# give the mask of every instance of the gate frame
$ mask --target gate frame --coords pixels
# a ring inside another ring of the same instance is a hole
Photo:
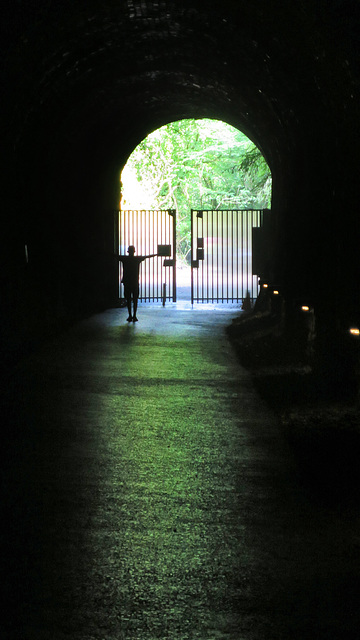
[[[118,254],[123,239],[122,235],[121,214],[127,212],[134,214],[137,220],[138,215],[146,215],[147,213],[168,214],[172,219],[172,255],[171,259],[165,257],[161,255],[156,255],[157,259],[163,260],[161,267],[161,274],[163,268],[168,269],[172,268],[172,295],[164,296],[164,284],[166,284],[167,278],[159,285],[157,282],[156,295],[151,295],[144,297],[140,295],[138,299],[144,302],[151,301],[162,301],[163,305],[165,304],[165,299],[175,302],[177,297],[176,292],[176,209],[119,209],[114,211],[114,253]],[[117,288],[118,292],[117,296],[119,301],[123,299],[120,296],[120,264],[119,262],[118,273],[118,283]],[[161,244],[158,241],[157,248]],[[136,247],[136,239],[134,243]]]
[[[250,229],[261,228],[263,223],[264,211],[269,211],[266,209],[252,209],[247,209],[191,209],[191,304],[205,302],[225,302],[234,301],[238,302],[246,297],[245,296],[239,297],[238,295],[229,297],[224,295],[218,296],[213,295],[200,298],[199,295],[195,300],[194,293],[194,269],[199,269],[199,262],[204,260],[204,245],[200,246],[198,241],[202,238],[195,237],[194,220],[195,216],[198,218],[202,218],[204,213],[215,213],[220,214],[232,212],[241,213],[258,213],[259,217],[258,224],[258,228],[252,225]],[[248,267],[248,271],[252,277],[254,276],[252,266],[253,259],[251,259],[250,271]],[[221,263],[222,267],[224,264],[224,257],[222,249]],[[195,241],[196,243],[196,259],[194,259],[194,253]],[[252,242],[252,231],[251,233],[251,244]],[[217,260],[217,266],[219,263],[218,258]],[[242,288],[242,293],[244,293],[243,286]],[[198,290],[196,294],[200,294]],[[220,256],[217,253],[217,258]],[[247,228],[247,235],[248,233],[248,226]]]

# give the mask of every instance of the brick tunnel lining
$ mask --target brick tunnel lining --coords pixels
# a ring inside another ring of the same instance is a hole
[[[103,218],[118,201],[118,175],[130,152],[151,131],[170,121],[188,117],[217,117],[241,129],[261,148],[273,172],[273,211],[278,223],[273,271],[279,283],[289,290],[296,283],[298,291],[329,298],[324,276],[339,278],[335,266],[318,256],[320,246],[336,252],[333,217],[335,195],[341,202],[340,183],[349,200],[355,191],[347,166],[337,161],[352,149],[353,164],[358,154],[353,125],[359,115],[355,99],[358,92],[356,29],[360,19],[356,2],[334,0],[330,3],[294,2],[257,2],[256,6],[237,1],[203,3],[167,2],[71,2],[60,5],[50,0],[7,7],[7,28],[3,42],[5,48],[3,120],[6,124],[3,147],[7,172],[4,193],[8,238],[4,247],[5,263],[11,265],[27,240],[32,263],[31,287],[39,306],[57,306],[57,313],[73,313],[109,301],[110,289],[104,286],[110,263],[101,255],[110,248],[110,228]],[[353,267],[351,250],[341,272]],[[346,296],[351,307],[352,282],[348,282]],[[326,157],[326,169],[318,169]],[[330,264],[325,274],[320,265]],[[324,237],[325,221],[329,228]]]
[[[119,146],[131,148],[151,130],[167,121],[196,114],[221,118],[240,128],[256,142],[272,163],[297,137],[297,130],[313,99],[317,101],[321,83],[329,82],[330,69],[317,63],[324,53],[324,43],[320,32],[314,29],[314,13],[307,13],[299,2],[292,8],[281,2],[281,16],[265,2],[252,9],[239,2],[213,3],[204,11],[201,1],[188,8],[182,3],[132,2],[114,3],[109,1],[84,7],[79,3],[73,3],[60,13],[56,3],[46,2],[47,11],[37,17],[14,49],[6,80],[11,99],[9,107],[12,111],[10,135],[16,146],[34,143],[36,131],[46,150],[47,134],[51,135],[51,144],[91,137],[96,144],[97,134],[105,143],[108,153],[112,147],[119,155]],[[305,85],[307,96],[306,102],[301,95]],[[301,77],[294,71],[301,64]]]

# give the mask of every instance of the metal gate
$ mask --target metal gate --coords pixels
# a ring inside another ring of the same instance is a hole
[[[191,302],[232,302],[244,299],[249,291],[250,298],[255,299],[258,294],[258,277],[252,274],[252,228],[262,226],[263,210],[191,210]]]
[[[120,255],[126,255],[129,244],[135,246],[137,256],[145,256],[158,253],[157,257],[149,258],[141,263],[140,272],[140,284],[139,299],[145,302],[149,301],[162,300],[165,304],[165,299],[176,301],[176,210],[119,210],[118,215],[118,246]],[[124,298],[123,284],[121,283],[122,273],[122,266],[120,262],[119,267],[119,298]]]

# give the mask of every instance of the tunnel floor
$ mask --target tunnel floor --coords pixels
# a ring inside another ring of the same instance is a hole
[[[341,511],[320,506],[303,490],[293,458],[274,416],[255,392],[250,375],[240,366],[224,331],[236,312],[231,308],[219,309],[140,305],[138,324],[126,324],[126,309],[112,309],[87,319],[23,360],[13,373],[4,394],[3,487],[3,581],[4,602],[1,638],[5,640],[131,640],[170,639],[233,640],[357,638],[359,626],[359,511],[354,508]]]

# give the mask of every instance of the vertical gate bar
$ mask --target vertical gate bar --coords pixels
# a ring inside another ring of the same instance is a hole
[[[169,217],[165,211],[164,214],[164,220],[165,238],[165,242],[164,242],[167,246],[169,243],[169,232],[168,234],[169,226],[168,219]],[[170,299],[170,282],[168,282],[168,277],[169,272],[167,269],[163,268],[163,272],[165,272],[165,281],[167,286],[166,290],[167,294],[167,299]]]
[[[240,288],[240,296],[243,300],[243,254],[244,250],[243,235],[243,211],[241,211],[240,214],[239,226],[240,228],[240,237],[241,235],[240,242],[241,246],[240,261],[240,270],[239,268],[240,274],[241,283]]]
[[[254,299],[254,292],[255,294],[254,287],[254,279],[252,265],[252,249],[253,251],[252,244],[252,228],[256,226],[257,226],[258,216],[258,211],[254,211],[252,217],[251,229],[250,242],[251,247],[250,252],[251,258],[250,263],[251,283],[251,298]]]
[[[249,249],[248,242],[248,236],[249,216],[249,211],[247,210],[245,215],[246,223],[246,295],[248,290],[249,292],[249,279],[248,260],[248,253]]]
[[[226,220],[226,296],[225,300],[228,301],[229,297],[228,287],[229,281],[228,275],[229,263],[229,254],[228,233],[228,222],[229,212],[227,211],[225,216]]]
[[[156,261],[156,265],[155,269],[156,275],[155,298],[157,301],[159,298],[159,268],[158,261]],[[156,229],[157,244],[161,244],[161,234],[159,231],[159,210],[156,210],[156,225],[154,225]]]
[[[234,281],[235,271],[234,266],[235,262],[234,249],[234,235],[233,231],[234,219],[234,210],[232,210],[231,215],[231,229],[230,233],[231,239],[231,302],[233,302],[234,298]]]
[[[167,244],[169,244],[171,248],[172,246],[172,240],[171,242],[172,235],[171,226],[170,213],[168,213],[166,218],[167,222]],[[172,295],[173,283],[171,275],[172,275],[170,268],[167,268],[167,272],[169,275],[168,281],[169,293],[169,300],[172,300]],[[170,256],[171,259],[172,254],[172,250]]]
[[[243,250],[244,252],[243,245],[243,211],[239,211],[239,244],[240,248],[239,263],[239,277],[240,281],[239,292],[240,299],[243,299]]]
[[[219,211],[218,220],[218,270],[217,268],[218,275],[218,285],[219,301],[221,301],[222,291],[222,240],[221,236],[222,222],[222,211]]]
[[[231,213],[231,259],[231,300],[233,303],[234,295],[234,255],[233,234],[234,213],[234,212],[233,210]]]
[[[161,272],[159,275],[159,261],[156,261],[156,299],[159,300],[162,296],[162,283]],[[156,225],[157,223],[158,240],[159,244],[163,244],[162,237],[162,226],[161,228],[162,220],[162,214],[161,210],[157,210],[156,216],[157,220]]]
[[[233,293],[235,302],[237,299],[237,233],[236,229],[237,219],[237,212],[235,209],[233,213],[232,232],[233,237],[234,257],[233,273],[234,295]]]
[[[209,235],[211,238],[212,219],[213,211],[209,211],[207,215],[207,232],[206,251],[206,255],[208,274],[207,272],[208,292],[208,301],[212,302],[212,286],[211,279],[212,281],[211,258],[211,251],[209,251]]]
[[[258,286],[257,284],[258,280],[253,278],[255,289],[255,293],[257,294],[253,297],[257,298],[258,296]],[[257,222],[257,227],[261,226],[261,211],[258,211]],[[252,254],[253,256],[253,244],[252,246],[252,253],[251,257],[253,261]],[[252,271],[253,273],[253,263],[251,260]]]
[[[214,245],[214,211],[212,211],[211,214],[211,230],[210,228],[211,236],[211,244],[208,237],[208,247],[209,247],[209,243],[211,246],[211,266],[210,270],[211,276],[211,301],[214,302],[214,270],[213,263],[214,255],[213,257]],[[209,252],[209,248],[208,249],[208,254]]]
[[[246,227],[245,212],[243,212],[243,297],[244,299],[246,293],[245,290],[244,285],[246,281],[246,267],[245,263],[246,245]]]
[[[154,260],[153,265],[153,274],[154,272],[153,281],[153,300],[158,300],[158,264]],[[159,244],[158,221],[158,210],[154,210],[153,215],[153,243]]]
[[[221,246],[220,244],[221,252],[221,301],[223,302],[224,287],[223,276],[223,269],[224,265],[223,264],[224,260],[223,251],[223,211],[221,211],[220,221],[221,231]]]
[[[161,266],[162,265],[162,261],[163,260],[159,261],[157,261],[158,265],[158,288],[159,286],[159,272],[160,274],[160,297],[162,298],[163,279],[162,268],[162,267],[159,268],[159,262]],[[158,214],[160,219],[160,234],[161,242],[162,246],[164,244],[163,233],[163,212],[161,209]]]
[[[169,240],[168,229],[169,229],[168,220],[169,216],[168,216],[166,211],[165,210],[163,214],[164,222],[164,227],[165,235],[164,244],[167,245],[169,244]],[[170,283],[166,280],[168,280],[167,275],[168,277],[168,270],[163,267],[162,271],[164,275],[164,280],[167,286],[166,287],[166,296],[168,300],[170,297]],[[160,262],[163,264],[163,261]]]
[[[239,301],[239,235],[238,231],[239,221],[239,211],[237,211],[236,214],[236,271],[237,277],[236,281],[237,301]]]
[[[225,247],[226,247],[224,252],[225,258],[225,265],[226,267],[224,277],[224,301],[226,301],[228,297],[228,250],[227,233],[228,217],[228,213],[226,210],[224,217],[224,243],[226,243]],[[226,228],[225,226],[226,223]]]
[[[142,210],[142,231],[144,239],[145,255],[147,255],[149,247],[149,241],[146,229],[146,221],[147,219],[146,210]],[[145,301],[147,302],[149,297],[150,279],[149,267],[147,268],[146,289],[146,296]]]
[[[204,283],[205,275],[205,269],[204,260],[199,261],[199,262],[201,266],[201,285],[202,301],[204,302],[206,298],[205,297],[205,281]],[[200,227],[201,225],[201,234],[198,234],[198,237],[204,238],[204,211],[203,213],[200,220],[201,220]]]
[[[227,228],[228,226],[227,233],[227,242],[229,258],[228,283],[228,301],[230,301],[232,297],[232,258],[231,235],[231,227],[232,211],[229,211],[227,215],[228,221]],[[230,225],[229,222],[229,217],[230,219]]]
[[[205,252],[205,239],[204,242],[204,257],[206,261],[206,297],[208,303],[209,301],[209,257],[208,253],[209,253],[208,249],[209,243],[209,219],[211,212],[212,211],[207,211],[206,216],[206,255]]]
[[[225,277],[226,267],[227,267],[226,262],[226,258],[225,237],[225,227],[226,211],[223,212],[222,226],[223,242],[222,241],[223,247],[223,261],[224,265],[223,272],[223,303],[226,299],[226,285],[227,285]]]
[[[147,240],[145,226],[144,227],[145,221],[145,214],[144,210],[141,210],[140,219],[141,235],[143,240],[143,244],[145,251],[145,256],[147,252],[147,250],[146,252]],[[147,302],[148,284],[148,273],[146,269],[145,290],[145,302]]]
[[[231,227],[232,211],[228,211],[228,228],[227,237],[228,235],[227,241],[229,257],[229,266],[228,287],[229,290],[228,295],[228,300],[229,302],[232,298],[232,257],[231,236]],[[230,226],[229,223],[229,217],[230,219]],[[230,275],[230,279],[229,281],[229,277]]]
[[[113,251],[114,255],[119,255],[120,251],[120,231],[121,215],[121,211],[117,210],[119,211],[114,211],[113,216],[113,226],[114,224],[113,235],[114,240],[113,247]],[[121,261],[117,260],[118,263],[117,274],[118,279],[116,289],[117,287],[117,294],[118,300],[120,297],[120,262]]]
[[[247,239],[247,246],[246,259],[247,279],[247,291],[251,292],[250,291],[249,272],[249,220],[250,212],[251,211],[247,210],[246,215],[246,219]]]
[[[246,214],[246,238],[247,246],[246,244],[247,249],[246,256],[247,279],[247,291],[249,291],[249,267],[248,263],[249,249],[249,211],[247,211]]]
[[[161,226],[161,244],[166,244],[166,237],[164,237],[164,230],[165,232],[164,225],[164,212],[162,211],[160,212]],[[160,270],[160,280],[161,284],[162,298],[163,296],[163,288],[164,282],[166,285],[166,281],[164,279],[164,269],[162,268],[163,260],[159,260],[160,264],[159,266]]]
[[[144,227],[145,215],[143,208],[140,212],[140,230],[142,241],[142,255],[146,255],[147,253],[146,248],[147,240],[145,231]],[[147,297],[149,280],[148,275],[148,268],[146,265],[145,275],[146,273],[145,283],[145,287],[144,294],[145,302],[147,302]],[[145,265],[147,261],[146,261],[141,264]]]
[[[190,252],[191,272],[191,304],[193,305],[194,300],[194,296],[193,269],[193,211],[191,208],[191,243]]]
[[[244,270],[243,280],[245,287],[243,291],[243,297],[247,296],[246,295],[247,283],[247,268],[246,264],[247,244],[247,228],[246,213],[246,209],[243,214],[243,224],[244,244],[243,265],[243,272]]]
[[[249,276],[250,290],[249,288],[250,293],[250,297],[253,298],[253,280],[251,264],[251,259],[250,259],[252,247],[252,231],[253,223],[255,218],[254,214],[255,212],[254,211],[250,211],[249,230],[249,245],[248,262]]]
[[[152,228],[153,224],[153,214],[151,210],[146,210],[147,227],[148,241],[148,249],[150,253],[153,246],[153,232]],[[148,291],[149,302],[151,302],[153,295],[153,267],[150,262],[148,270],[149,270],[149,293]]]
[[[197,262],[197,238],[199,234],[199,225],[198,210],[194,218],[195,231],[194,240],[195,241],[194,248],[195,259]],[[195,284],[196,282],[195,291],[196,293],[195,298],[196,302],[200,302],[199,275],[200,267],[199,263],[197,263],[197,267],[195,271]]]
[[[202,290],[201,287],[201,262],[198,262],[198,266],[196,270],[196,298],[198,302],[201,301]],[[197,246],[197,239],[199,236],[199,219],[200,219],[197,214],[196,217],[196,248]],[[197,251],[196,253],[196,260],[197,258]]]
[[[126,211],[124,211],[124,216],[123,223],[124,227],[123,244],[123,249],[126,256],[126,249],[128,245],[127,243],[127,239],[128,217],[128,212]],[[123,294],[124,292],[124,286],[123,288]],[[122,274],[123,276],[123,272],[122,270]]]
[[[230,298],[229,285],[229,270],[231,266],[230,263],[229,239],[229,217],[230,213],[228,210],[226,213],[226,253],[227,259],[226,280],[226,302],[228,302]]]
[[[247,263],[248,283],[248,289],[250,293],[250,280],[249,261],[250,241],[249,235],[249,231],[250,213],[252,212],[248,211],[247,214]]]
[[[132,244],[136,246],[136,250],[141,256],[141,240],[139,236],[138,229],[138,210],[135,210],[134,216],[133,235],[133,240]],[[141,276],[140,281],[140,292],[139,296],[140,300],[142,299],[143,295],[143,279]]]
[[[148,253],[151,245],[150,244],[151,240],[150,233],[149,234],[150,228],[149,217],[148,213],[145,209],[143,212],[143,224],[145,240],[146,253]],[[147,299],[150,303],[150,298],[151,276],[151,265],[149,265],[148,268],[148,274],[147,295]]]
[[[157,296],[161,298],[162,298],[162,273],[159,274],[159,261],[157,261]],[[162,222],[162,212],[160,209],[157,214],[157,221],[158,229],[160,232],[160,244],[163,244]],[[160,285],[160,297],[159,294],[159,283]],[[159,224],[159,219],[160,221],[160,227]],[[159,277],[160,279],[160,284],[159,281]]]
[[[202,221],[202,216],[200,219],[198,215],[196,215],[196,220],[195,218],[196,224],[196,258],[198,266],[196,271],[197,289],[197,299],[198,301],[202,301],[202,262],[198,261],[197,240],[200,234],[200,229],[199,231],[200,224],[199,220],[201,219]]]
[[[216,280],[217,300],[217,304],[219,301],[219,212],[217,209],[216,218]]]
[[[254,212],[252,211],[250,216],[249,233],[249,253],[248,257],[249,267],[249,273],[250,287],[251,299],[253,296],[253,285],[252,264],[251,258],[252,252],[252,229],[255,218]]]
[[[228,300],[229,302],[232,296],[232,288],[231,290],[232,282],[232,262],[231,247],[230,243],[231,237],[231,225],[232,211],[229,211],[227,215],[227,224],[228,228],[227,235],[228,237],[227,242],[229,259],[228,278]]]
[[[145,208],[143,211],[143,226],[144,232],[145,242],[146,256],[148,253],[151,245],[150,226],[150,221],[148,212]],[[148,272],[147,291],[147,301],[151,302],[151,265],[148,265],[147,272]]]
[[[150,210],[147,210],[148,221],[149,231],[149,246],[152,246],[154,242],[154,212]],[[149,286],[149,300],[153,301],[154,297],[154,262],[153,265],[150,265],[149,272],[150,281]]]
[[[196,275],[195,282],[196,280],[196,293],[195,300],[200,303],[201,299],[201,262],[198,261],[197,240],[199,236],[199,217],[197,211],[194,220],[195,228],[196,226],[194,239],[195,241],[194,250],[195,258],[197,265],[195,273]]]
[[[176,270],[177,268],[176,260],[177,256],[177,246],[176,241],[177,243],[176,228],[176,210],[173,210],[172,222],[173,226],[173,236],[172,240],[173,244],[173,296],[173,302],[177,302],[177,289],[176,291],[177,284],[176,280],[177,272]]]
[[[252,267],[251,262],[252,240],[252,229],[255,218],[255,212],[251,210],[250,214],[249,235],[249,249],[248,262],[250,286],[250,297],[253,298],[253,282]]]
[[[120,255],[121,253],[121,242],[122,234],[121,236],[122,231],[123,219],[124,215],[120,208],[119,215],[119,247],[118,251]],[[120,284],[121,276],[120,278],[121,270],[121,263],[119,259],[119,283],[118,287],[119,291],[119,299],[121,296],[121,282]]]
[[[214,211],[212,215],[212,226],[211,233],[212,239],[211,243],[212,249],[212,300],[215,301],[216,294],[216,290],[215,283],[216,285],[215,276],[216,272],[215,265],[215,254],[217,243],[215,237],[216,239],[216,233],[215,229],[216,223],[216,211]]]
[[[155,212],[150,210],[149,209],[149,214],[150,224],[151,230],[152,244],[154,244],[155,230],[154,232],[155,226]],[[152,271],[151,286],[151,300],[154,301],[154,297],[155,275],[155,262],[153,262],[151,270],[151,266],[150,268],[150,272]]]
[[[170,235],[170,216],[168,211],[165,215],[166,227],[166,244],[171,246]],[[168,300],[171,300],[171,294],[172,286],[171,277],[171,272],[169,268],[168,269],[167,267],[166,272],[169,276],[168,283]]]

